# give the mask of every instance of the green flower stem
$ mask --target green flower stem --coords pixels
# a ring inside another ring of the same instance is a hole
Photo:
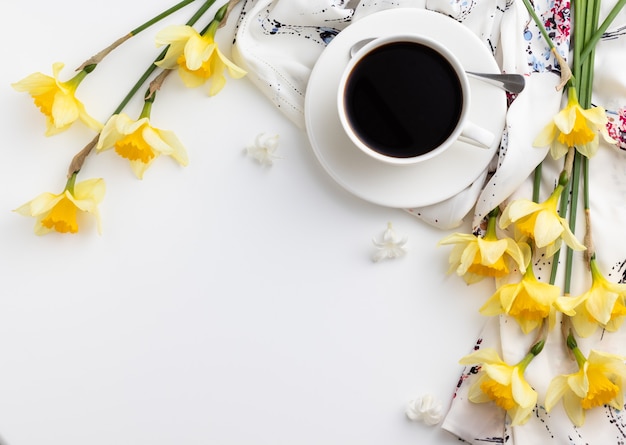
[[[590,209],[589,185],[589,161],[587,157],[583,157],[582,161],[583,173],[583,203],[585,211]]]
[[[579,62],[584,42],[584,28],[582,25],[584,18],[586,15],[587,3],[591,0],[574,0],[573,5],[574,19],[572,36],[574,45],[573,52],[573,77],[578,80],[575,84],[576,88],[580,90],[581,73],[582,67]]]
[[[85,61],[81,66],[77,68],[77,71],[81,71],[87,67],[91,66],[90,72],[106,57],[114,50],[132,37],[170,15],[195,0],[184,0],[179,3],[151,19],[118,39],[110,45]]]
[[[163,12],[131,31],[129,34],[134,36],[175,12],[186,6],[196,0],[184,0],[182,1]]]
[[[593,80],[595,47],[592,47],[590,55],[586,61],[580,63],[580,52],[574,62],[580,66],[582,76],[580,86],[580,103],[582,107],[588,109],[591,105],[591,100]],[[599,17],[600,1],[596,0],[588,0],[587,7],[585,14],[583,46],[590,40],[596,30]]]
[[[576,359],[578,366],[581,368],[587,360],[578,347],[577,342],[571,331],[570,331],[567,337],[566,342],[568,347],[573,353]]]
[[[542,172],[542,163],[539,163],[537,167],[535,168],[533,180],[533,191],[532,200],[536,203],[540,202],[539,201],[539,197],[541,184]]]
[[[151,65],[146,70],[127,94],[112,114],[119,114],[147,80],[157,67],[155,63],[163,59],[169,47],[166,47],[157,57]],[[206,0],[199,10],[194,14],[186,24],[186,25],[190,26],[194,25],[213,4],[216,0]]]
[[[73,196],[74,192],[74,188],[77,177],[77,172],[74,172],[73,174],[69,176],[67,181],[66,183],[65,190],[69,191]]]
[[[597,43],[619,13],[626,5],[626,0],[619,0],[609,13],[605,19],[595,32],[591,36],[585,44],[579,54],[579,59],[577,63],[582,64],[591,54]]]
[[[168,48],[166,47],[157,57],[136,82],[111,115],[115,115],[120,113],[148,79],[157,67],[155,63],[164,58]],[[74,178],[80,170],[85,160],[97,144],[100,135],[96,135],[93,140],[88,143],[81,151],[76,154],[70,163],[68,170],[68,178]],[[206,12],[210,7],[214,4],[215,0],[206,0],[198,10],[185,24],[192,27]],[[77,76],[84,71],[89,72],[84,66]]]
[[[574,233],[575,231],[578,206],[578,199],[580,187],[580,173],[582,160],[583,156],[577,151],[576,151],[574,160],[571,189],[571,197],[569,221],[570,230]],[[564,283],[563,291],[566,296],[570,293],[573,262],[573,250],[567,246],[566,249],[566,259]],[[565,200],[567,202],[567,196]]]
[[[549,37],[545,28],[542,24],[542,20],[538,17],[534,9],[529,0],[522,0],[525,6],[534,22],[537,24],[540,31],[544,39],[549,46],[550,49],[554,51],[555,47],[550,37]]]
[[[498,240],[496,231],[497,223],[497,218],[499,214],[499,210],[497,206],[496,208],[491,211],[488,216],[487,229],[483,239],[490,240]]]
[[[206,36],[214,37],[217,30],[220,26],[222,21],[226,16],[227,10],[228,12],[229,2],[220,7],[219,9],[215,14],[213,19],[200,33],[201,35]]]
[[[540,340],[532,346],[529,352],[531,355],[535,356],[539,355],[542,351],[545,345],[545,340]]]
[[[522,360],[515,365],[520,369],[522,373],[526,370],[527,366],[531,363],[534,358],[541,353],[545,344],[545,340],[540,340],[532,346],[528,353],[526,354]]]
[[[65,84],[74,88],[77,88],[80,84],[93,69],[92,66],[94,67],[96,66],[90,65],[89,64],[89,68],[84,68],[81,70],[69,80],[65,82]]]
[[[144,99],[144,104],[142,110],[140,114],[139,119],[146,118],[150,118],[153,103],[154,103],[156,92],[151,92],[151,93],[148,98]]]
[[[567,213],[568,203],[569,205],[568,198],[570,193],[571,187],[571,182],[570,177],[565,171],[561,173],[559,180],[559,186],[563,188],[561,194],[560,198],[559,215],[564,215]],[[552,256],[552,264],[551,273],[549,281],[550,284],[555,284],[561,249],[560,249]]]

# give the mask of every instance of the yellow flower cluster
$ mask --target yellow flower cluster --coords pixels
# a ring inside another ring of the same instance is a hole
[[[584,156],[591,159],[596,153],[599,146],[599,133],[606,142],[613,144],[617,142],[609,136],[607,127],[608,119],[605,109],[601,106],[585,109],[579,104],[576,87],[569,87],[568,92],[568,103],[541,132],[532,144],[537,147],[550,146],[550,153],[555,160],[564,156],[570,148],[574,147]]]
[[[480,309],[480,313],[487,316],[505,315],[515,320],[525,335],[535,331],[542,340],[555,325],[560,313],[565,327],[571,325],[577,336],[589,337],[599,329],[615,333],[626,319],[626,284],[611,283],[601,272],[594,254],[589,255],[591,285],[587,291],[577,296],[565,295],[559,286],[535,278],[532,257],[554,258],[564,245],[573,250],[582,251],[588,248],[576,238],[567,221],[559,213],[559,202],[569,197],[564,195],[571,173],[566,163],[557,185],[543,203],[520,198],[509,202],[500,213],[498,208],[490,213],[484,235],[455,233],[441,239],[440,245],[454,245],[449,258],[450,272],[456,272],[469,285],[489,277],[495,280],[496,290]],[[554,377],[545,394],[544,406],[549,413],[562,399],[565,412],[576,426],[583,425],[586,411],[598,406],[609,405],[617,409],[624,409],[625,357],[594,350],[585,357],[576,344],[572,331],[567,343],[576,359],[578,372]],[[506,411],[514,426],[527,422],[539,396],[524,378],[524,371],[539,351],[534,347],[521,362],[513,366],[504,362],[494,350],[479,350],[461,359],[460,363],[466,365],[479,364],[480,372],[469,391],[469,400],[475,403],[491,402]],[[550,145],[552,156],[557,159],[575,150],[588,159],[597,152],[600,135],[608,142],[613,142],[606,131],[606,114],[600,106],[587,111],[578,104],[575,88],[571,87],[568,103],[543,130],[535,141],[535,146]]]
[[[226,82],[225,71],[233,78],[241,78],[247,73],[228,59],[220,50],[215,40],[215,33],[227,16],[230,8],[238,0],[230,0],[219,9],[201,34],[191,26],[212,4],[214,0],[207,0],[186,26],[168,26],[156,35],[156,46],[168,45],[167,51],[152,64],[150,71],[161,67],[162,73],[154,78],[144,99],[144,106],[138,118],[134,119],[121,111],[128,101],[124,101],[104,125],[87,113],[85,106],[76,96],[78,87],[108,53],[124,41],[190,2],[182,2],[136,29],[86,62],[74,77],[66,81],[59,80],[64,64],[54,63],[52,76],[36,72],[11,85],[15,90],[29,94],[46,119],[46,135],[51,136],[65,131],[78,119],[99,134],[76,155],[70,165],[66,187],[61,194],[44,193],[15,210],[20,215],[36,217],[35,233],[40,235],[54,231],[62,233],[75,233],[79,231],[78,216],[84,212],[97,216],[100,231],[100,220],[96,207],[103,199],[105,187],[103,178],[74,183],[85,159],[93,149],[100,152],[113,148],[119,156],[128,160],[135,175],[141,180],[146,171],[160,155],[170,156],[183,167],[189,163],[186,148],[173,132],[157,128],[151,124],[150,116],[156,93],[169,73],[177,69],[185,86],[196,87],[210,81],[209,95],[213,96],[223,88]],[[136,85],[137,89],[145,79],[140,79]],[[135,87],[127,98],[137,92]]]
[[[468,396],[473,403],[487,403],[492,401],[507,412],[513,426],[525,423],[530,416],[538,398],[537,393],[524,378],[525,369],[539,351],[530,352],[523,360],[513,366],[509,365],[501,359],[498,353],[492,349],[485,349],[476,351],[460,360],[460,364],[467,365],[480,364],[480,371],[478,377],[470,388]]]

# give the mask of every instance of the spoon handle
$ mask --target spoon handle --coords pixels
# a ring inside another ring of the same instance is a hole
[[[520,93],[524,89],[525,85],[525,79],[523,75],[515,74],[499,74],[479,73],[467,71],[466,72],[469,76],[484,79],[488,79],[492,81],[500,86],[507,91],[513,93]]]

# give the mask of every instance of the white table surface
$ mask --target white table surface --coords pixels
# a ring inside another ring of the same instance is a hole
[[[493,290],[488,282],[469,287],[455,275],[446,275],[449,247],[438,247],[436,242],[448,233],[431,227],[402,210],[380,207],[358,199],[336,185],[317,162],[304,131],[292,125],[248,79],[230,80],[219,95],[210,99],[203,89],[186,90],[176,75],[169,78],[157,98],[151,118],[155,126],[175,131],[189,151],[190,165],[184,169],[166,156],[156,161],[141,181],[134,177],[127,162],[110,151],[90,157],[78,178],[104,177],[108,189],[101,207],[104,234],[98,235],[92,220],[76,235],[33,235],[33,220],[11,211],[43,191],[61,192],[70,159],[94,134],[80,125],[51,138],[44,137],[44,120],[27,94],[13,91],[10,84],[37,70],[50,75],[52,62],[66,62],[65,77],[86,58],[174,2],[39,0],[5,3],[0,19],[4,61],[0,73],[2,155],[0,178],[0,441],[3,445],[338,444],[457,444],[458,440],[441,429],[410,421],[403,414],[408,400],[430,393],[447,407],[461,370],[458,359],[469,352],[485,319],[476,312]],[[159,24],[113,52],[79,88],[79,95],[94,116],[104,121],[157,52],[152,41]],[[372,237],[380,237],[388,222],[409,239],[407,256],[391,261],[372,263]],[[242,152],[262,132],[280,134],[279,157],[271,168],[263,168]],[[164,23],[184,23],[198,6],[194,3]],[[229,44],[236,15],[217,38]],[[140,112],[140,103],[134,100],[126,110],[133,117]]]

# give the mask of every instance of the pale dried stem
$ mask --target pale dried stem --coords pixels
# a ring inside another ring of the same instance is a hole
[[[129,33],[115,41],[115,42],[99,52],[84,62],[81,66],[76,69],[76,71],[81,71],[87,66],[100,63],[107,55],[115,49],[133,36],[133,35]]]
[[[221,28],[225,26],[227,22],[230,13],[234,7],[238,4],[240,0],[230,0],[225,14],[218,28]]]
[[[566,172],[568,180],[571,180],[571,176],[573,168],[573,164],[575,156],[576,151],[574,147],[570,147],[566,155],[564,166],[563,170]]]
[[[85,160],[90,153],[97,144],[100,136],[99,134],[90,142],[79,152],[75,155],[70,164],[67,177],[69,178],[74,174],[79,172],[83,165]]]
[[[572,324],[570,316],[563,314],[562,317],[561,329],[563,341],[567,345],[567,340],[569,336],[572,331]],[[572,350],[568,346],[565,347],[568,356],[572,362],[576,360]],[[567,294],[563,296],[568,296]]]
[[[590,209],[585,209],[585,219],[586,227],[584,239],[584,245],[586,246],[585,257],[588,266],[590,269],[590,263],[591,259],[595,256],[595,246],[593,240],[592,234],[591,215]]]
[[[571,78],[572,76],[572,71],[567,63],[558,52],[556,48],[552,48],[552,52],[555,56],[560,66],[561,70],[561,74],[560,83],[556,86],[556,90],[561,91]]]
[[[168,69],[163,71],[151,81],[148,92],[144,99],[147,100],[151,98],[161,87],[167,76],[173,71]]]

